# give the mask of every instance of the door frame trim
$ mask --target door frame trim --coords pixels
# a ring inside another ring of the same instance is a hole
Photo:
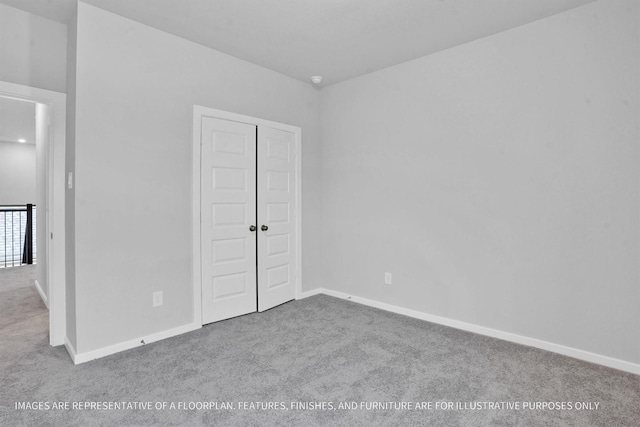
[[[294,213],[294,219],[296,234],[296,246],[295,295],[295,299],[302,299],[302,273],[301,262],[302,258],[301,229],[301,175],[301,145],[302,131],[300,127],[239,114],[198,105],[193,105],[192,159],[192,255],[193,305],[194,323],[202,325],[202,305],[201,246],[201,152],[200,148],[201,140],[201,123],[203,118],[208,117],[238,122],[258,126],[264,126],[293,133],[295,137],[295,145],[294,150],[295,162],[296,188],[295,195],[296,207]]]

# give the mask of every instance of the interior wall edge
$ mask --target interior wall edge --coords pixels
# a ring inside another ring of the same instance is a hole
[[[73,344],[70,340],[68,336],[65,336],[64,341],[64,346],[71,359],[74,364],[76,364],[76,360],[77,350],[76,352],[75,347]]]

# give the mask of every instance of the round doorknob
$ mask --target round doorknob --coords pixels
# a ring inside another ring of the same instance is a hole
[[[268,230],[268,226],[266,225],[262,225],[261,228],[262,231],[266,231]]]
[[[250,228],[249,228],[251,232],[252,232],[256,231],[256,227],[255,225],[251,225]]]

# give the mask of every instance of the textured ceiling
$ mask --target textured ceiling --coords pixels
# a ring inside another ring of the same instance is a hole
[[[85,0],[90,4],[304,81],[317,74],[324,77],[323,86],[341,81],[493,34],[589,3],[593,0],[294,0]],[[0,0],[4,3],[61,22],[69,19],[74,0]]]

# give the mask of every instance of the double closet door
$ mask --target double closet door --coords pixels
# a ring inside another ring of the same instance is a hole
[[[257,311],[263,311],[295,298],[296,227],[294,222],[296,197],[295,134],[283,130],[207,117],[203,117],[201,125],[201,243],[202,311],[203,324],[209,323]]]

